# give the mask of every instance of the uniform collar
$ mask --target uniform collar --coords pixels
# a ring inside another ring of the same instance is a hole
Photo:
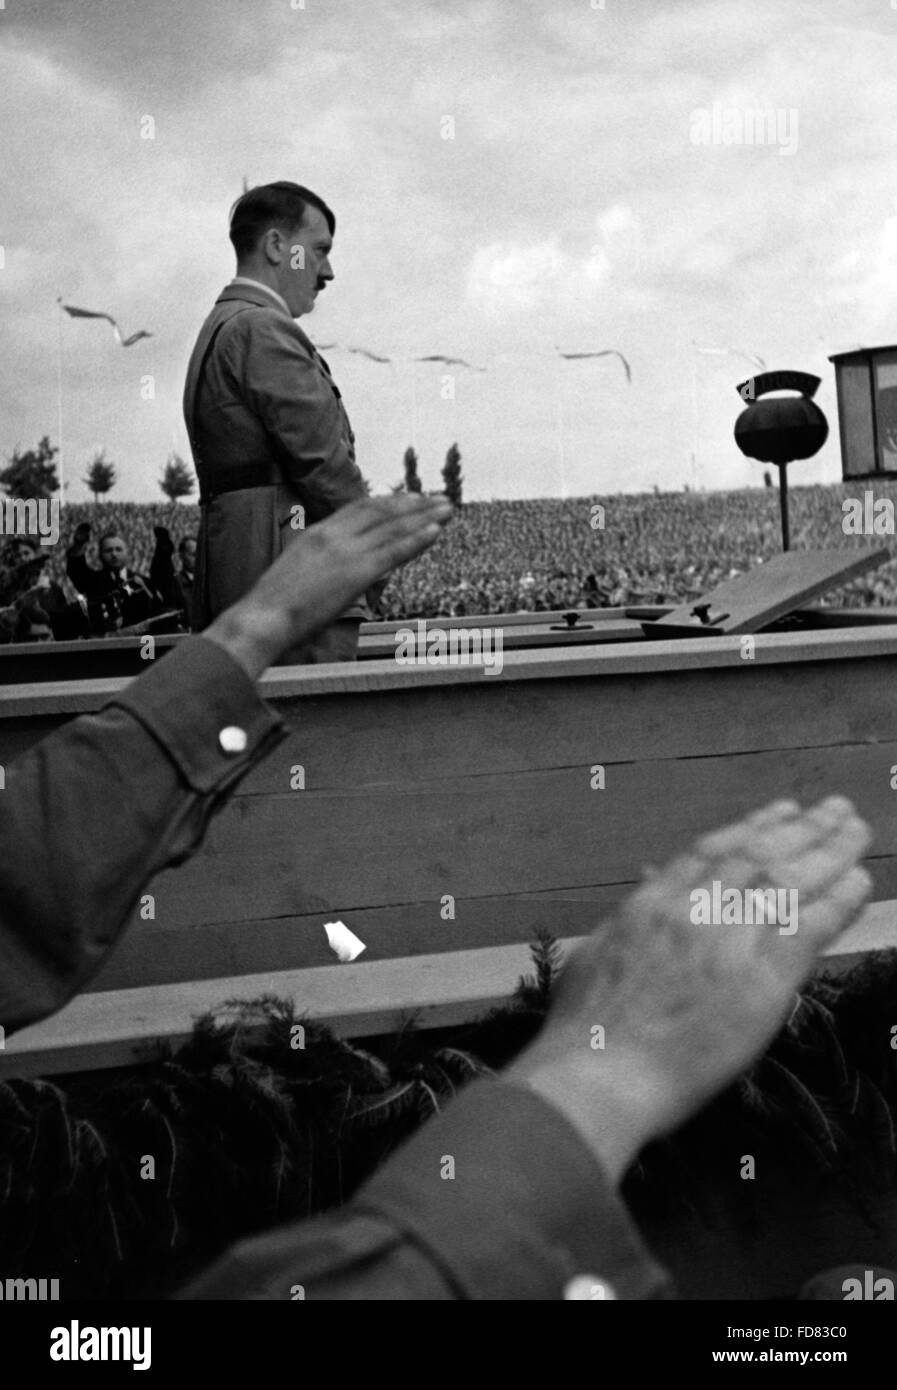
[[[248,277],[235,277],[218,296],[217,303],[240,300],[254,304],[260,307],[280,308],[288,315],[295,331],[306,350],[321,366],[332,383],[332,376],[328,365],[321,356],[297,320],[292,316],[286,303],[279,294],[263,284]]]
[[[254,278],[243,276],[235,276],[225,288],[225,294],[232,289],[239,291],[243,289],[251,289],[269,297],[271,301],[279,307],[292,318],[293,316],[284,298],[275,290]],[[237,297],[244,297],[238,293]]]

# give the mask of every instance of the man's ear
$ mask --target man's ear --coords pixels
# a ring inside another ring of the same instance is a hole
[[[262,243],[266,256],[271,264],[281,264],[287,249],[285,236],[282,231],[273,226],[266,232]]]

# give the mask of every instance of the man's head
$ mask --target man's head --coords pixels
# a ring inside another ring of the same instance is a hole
[[[39,553],[39,544],[28,535],[21,532],[10,537],[5,548],[4,557],[8,563],[14,566],[25,563],[36,558]]]
[[[54,636],[47,614],[39,605],[33,604],[23,608],[20,612],[14,635],[14,642],[45,642],[54,640]]]
[[[230,237],[237,256],[237,272],[261,281],[277,291],[287,303],[294,318],[312,311],[318,291],[334,278],[329,259],[335,228],[335,217],[322,199],[308,189],[290,182],[279,182],[250,189],[233,205],[230,220]]]
[[[195,565],[197,542],[192,536],[188,536],[181,539],[178,546],[178,552],[183,570],[189,575],[193,576]]]
[[[127,553],[125,542],[118,534],[109,532],[103,535],[99,542],[99,554],[101,563],[104,569],[113,573],[117,573],[126,565]]]

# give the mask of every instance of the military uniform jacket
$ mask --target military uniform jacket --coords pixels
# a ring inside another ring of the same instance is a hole
[[[198,541],[192,624],[198,632],[248,591],[288,544],[301,539],[303,526],[316,523],[367,492],[355,460],[354,435],[339,392],[327,366],[297,322],[263,289],[236,283],[225,288],[202,327],[188,367],[183,410],[200,487],[201,520]],[[342,616],[368,618],[371,612],[361,600]]]

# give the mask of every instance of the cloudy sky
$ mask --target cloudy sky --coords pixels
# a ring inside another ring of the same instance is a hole
[[[741,458],[730,434],[740,403],[733,386],[752,370],[746,357],[699,354],[694,347],[731,348],[824,378],[817,398],[832,423],[832,439],[817,459],[791,468],[792,483],[840,478],[832,351],[897,341],[897,0],[436,0],[6,0],[0,15],[1,316],[0,321],[0,454],[56,435],[60,330],[64,456],[69,499],[87,497],[81,478],[91,453],[103,446],[119,468],[118,498],[158,499],[157,477],[172,448],[189,457],[180,406],[184,369],[198,327],[233,268],[225,219],[243,184],[290,178],[317,189],[336,211],[335,280],[304,325],[318,342],[361,346],[396,360],[384,366],[336,350],[328,354],[357,432],[360,464],[379,491],[400,478],[404,446],[416,443],[425,485],[435,486],[447,446],[459,441],[469,497],[520,497],[762,482],[762,466]],[[154,336],[124,351],[105,324],[68,320],[56,307],[58,299],[115,314],[126,334],[144,327]],[[617,358],[562,363],[556,353],[618,348],[632,365],[631,386]],[[435,352],[466,359],[485,372],[446,369],[408,360]],[[771,122],[756,132],[745,113],[768,110]]]

